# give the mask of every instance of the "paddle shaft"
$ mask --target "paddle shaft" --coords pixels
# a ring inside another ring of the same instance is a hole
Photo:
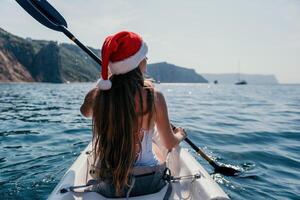
[[[210,158],[199,148],[188,138],[186,137],[184,140],[195,150],[198,154],[211,164],[214,168],[218,168],[219,166]]]
[[[99,64],[102,65],[102,62],[99,57],[95,55],[92,51],[80,42],[65,26],[60,26],[63,33],[71,40],[75,43],[84,51],[93,59]]]

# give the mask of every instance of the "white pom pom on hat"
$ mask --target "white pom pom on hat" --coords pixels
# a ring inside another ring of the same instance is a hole
[[[97,81],[97,87],[101,89],[102,90],[109,90],[111,88],[112,84],[110,80],[106,80],[100,79]]]
[[[102,69],[101,73],[102,79],[99,79],[96,86],[103,90],[108,90],[111,88],[112,84],[110,80],[108,80],[108,73],[109,69],[112,74],[124,74],[138,67],[139,63],[146,57],[148,50],[147,45],[138,34],[131,32],[126,31],[122,31],[114,35],[108,36],[105,40],[102,47],[101,51],[102,63]]]

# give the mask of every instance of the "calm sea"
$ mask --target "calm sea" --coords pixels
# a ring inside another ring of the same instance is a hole
[[[170,118],[178,126],[184,127],[193,141],[219,162],[235,165],[244,171],[239,177],[225,177],[219,174],[212,174],[214,178],[232,199],[300,199],[300,85],[252,86],[219,85],[199,84],[161,84],[157,86],[165,95],[169,109]],[[83,118],[80,114],[79,108],[85,94],[93,85],[89,84],[0,84],[0,199],[46,199],[63,175],[91,139],[91,120]],[[211,173],[213,170],[204,160],[193,154],[202,165]],[[190,148],[183,143],[184,147]]]

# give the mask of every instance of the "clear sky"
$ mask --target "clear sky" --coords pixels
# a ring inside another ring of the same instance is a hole
[[[85,44],[96,48],[100,48],[105,37],[110,34],[123,30],[128,30],[140,33],[150,48],[149,59],[150,63],[164,61],[189,68],[193,68],[199,73],[225,73],[238,72],[238,60],[240,60],[242,73],[269,74],[275,74],[281,83],[300,83],[300,0],[173,0],[111,0],[107,1],[101,0],[48,0],[68,21],[69,30]],[[70,42],[63,34],[45,28],[24,12],[14,0],[0,0],[0,27],[16,35],[38,39],[55,40],[61,42]]]

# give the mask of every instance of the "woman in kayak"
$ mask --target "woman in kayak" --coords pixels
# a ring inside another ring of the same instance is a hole
[[[93,148],[97,169],[97,176],[101,181],[96,191],[107,197],[126,196],[134,196],[156,192],[160,190],[166,183],[161,177],[163,173],[155,173],[150,178],[150,182],[148,177],[139,180],[135,180],[136,184],[132,183],[132,174],[133,168],[139,166],[154,167],[161,164],[159,157],[159,151],[155,151],[155,147],[151,144],[155,125],[163,145],[169,150],[176,146],[184,139],[185,135],[182,128],[178,128],[173,132],[170,125],[166,103],[162,93],[154,89],[153,84],[143,76],[146,71],[147,65],[147,59],[146,55],[148,50],[147,46],[140,36],[132,32],[123,31],[106,38],[101,50],[102,64],[101,79],[97,82],[97,86],[87,94],[80,110],[83,115],[87,117],[92,117],[93,129]],[[138,188],[144,183],[148,184],[146,188]],[[157,153],[153,153],[152,149]]]

